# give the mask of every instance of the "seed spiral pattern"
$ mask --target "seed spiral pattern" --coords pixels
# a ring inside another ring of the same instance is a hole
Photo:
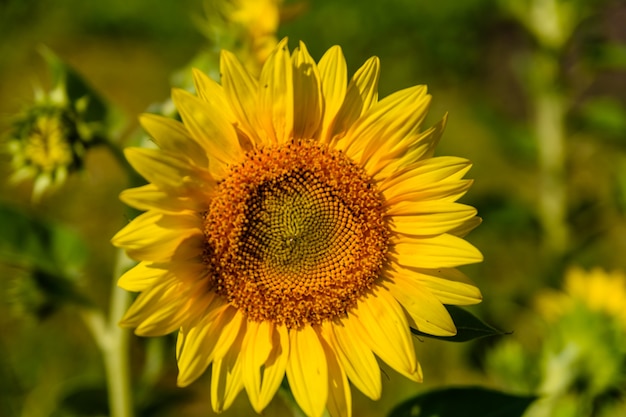
[[[374,284],[386,262],[389,231],[385,222],[382,197],[364,171],[339,151],[309,142],[292,142],[278,147],[258,149],[248,153],[242,163],[233,167],[218,187],[217,193],[204,217],[204,232],[206,240],[203,259],[213,273],[215,291],[247,315],[249,319],[258,321],[267,320],[293,328],[316,324],[345,315],[361,295]]]

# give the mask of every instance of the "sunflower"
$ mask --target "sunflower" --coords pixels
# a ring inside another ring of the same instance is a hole
[[[220,59],[221,85],[196,70],[194,76],[197,95],[174,89],[172,97],[183,122],[154,115],[142,115],[141,121],[160,149],[126,149],[127,160],[150,184],[122,192],[121,199],[129,205],[145,211],[115,235],[112,242],[140,262],[120,278],[120,287],[141,293],[121,322],[142,336],[159,336],[177,330],[178,385],[187,386],[211,367],[211,405],[216,412],[226,409],[244,388],[255,411],[262,412],[286,377],[295,400],[308,416],[321,416],[326,408],[332,416],[351,416],[351,383],[371,399],[381,397],[381,376],[376,356],[405,377],[421,382],[423,373],[416,358],[410,327],[436,336],[453,336],[457,329],[443,304],[466,305],[480,302],[480,291],[455,267],[483,260],[479,251],[461,237],[479,224],[475,209],[456,202],[472,184],[464,176],[471,162],[457,157],[433,157],[434,149],[444,129],[446,118],[427,130],[420,130],[431,100],[424,86],[410,87],[378,101],[379,60],[371,57],[348,82],[345,59],[339,46],[331,47],[316,64],[302,42],[290,55],[285,38],[270,55],[257,80],[250,75],[231,53],[223,51]]]

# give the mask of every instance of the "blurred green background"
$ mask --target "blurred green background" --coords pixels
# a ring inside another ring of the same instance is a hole
[[[559,288],[569,265],[626,270],[626,2],[614,0],[531,1],[459,0],[311,0],[285,3],[278,37],[289,36],[292,49],[302,39],[316,60],[334,43],[342,46],[351,74],[372,54],[381,57],[380,97],[414,84],[427,84],[434,98],[428,121],[431,125],[448,112],[450,120],[437,154],[466,157],[475,163],[469,175],[476,182],[463,201],[478,208],[483,224],[467,238],[484,252],[485,262],[463,269],[483,291],[484,303],[469,310],[494,326],[514,335],[456,344],[425,339],[415,343],[425,376],[425,384],[413,385],[385,367],[382,401],[373,402],[354,390],[354,416],[383,416],[395,405],[417,393],[436,387],[474,384],[522,393],[533,393],[533,387],[518,388],[495,375],[488,365],[490,352],[506,338],[520,338],[537,344],[546,332],[538,326],[532,312],[534,296],[547,288]],[[51,81],[38,49],[45,44],[83,76],[104,99],[119,109],[120,140],[130,140],[137,128],[136,117],[153,103],[168,99],[173,74],[186,66],[199,51],[210,51],[217,47],[203,36],[198,25],[205,18],[202,0],[167,2],[112,0],[108,2],[0,0],[0,132],[8,132],[11,117],[32,102],[33,85],[50,86]],[[25,269],[3,264],[0,270],[0,415],[29,417],[103,415],[105,406],[102,360],[74,307],[60,308],[47,302]],[[16,186],[0,182],[1,202],[31,216],[65,225],[85,239],[89,255],[83,272],[76,278],[83,292],[105,310],[107,306],[114,252],[108,240],[128,219],[116,195],[127,186],[124,172],[106,149],[96,148],[88,154],[84,172],[71,176],[65,186],[33,206],[28,184]],[[207,375],[185,390],[175,388],[176,365],[172,337],[159,340],[133,340],[134,382],[149,380],[151,388],[137,393],[143,416],[209,416]],[[563,152],[551,155],[540,135],[546,125],[561,133]],[[226,416],[253,414],[243,393]],[[523,13],[534,5],[555,3],[556,11],[546,8],[533,20]],[[288,415],[281,399],[274,399],[265,415]],[[544,204],[553,196],[558,205],[554,229]],[[10,175],[9,156],[0,157],[0,177]],[[563,39],[551,38],[545,29],[559,22]],[[530,362],[520,371],[539,372],[540,363]],[[539,111],[544,103],[558,103],[551,114]],[[625,369],[621,369],[622,384],[614,398],[623,396]]]

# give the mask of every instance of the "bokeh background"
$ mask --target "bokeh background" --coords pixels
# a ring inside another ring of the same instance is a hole
[[[332,45],[342,45],[351,75],[372,54],[381,57],[380,97],[414,84],[427,84],[434,98],[427,124],[436,123],[447,111],[450,120],[437,154],[466,157],[475,163],[469,175],[476,182],[463,201],[478,208],[484,223],[467,238],[484,252],[485,262],[462,269],[481,287],[485,301],[469,310],[495,327],[511,334],[460,344],[420,338],[416,348],[426,376],[423,384],[412,384],[385,367],[382,400],[373,402],[354,390],[354,416],[384,416],[398,403],[416,394],[439,387],[477,385],[520,394],[552,395],[564,415],[625,416],[624,398],[626,387],[626,324],[621,328],[619,314],[597,312],[573,314],[569,328],[545,315],[537,300],[559,307],[565,278],[572,266],[618,272],[615,282],[604,289],[607,298],[625,285],[619,271],[626,269],[626,2],[614,0],[437,0],[299,0],[282,2],[278,37],[289,36],[291,49],[302,39],[316,60]],[[40,51],[44,44],[78,72],[115,110],[115,139],[124,145],[138,136],[137,115],[168,99],[171,86],[183,84],[193,59],[210,69],[221,42],[203,0],[167,2],[111,0],[107,2],[0,0],[0,133],[10,135],[12,117],[32,102],[34,85],[49,89],[52,81]],[[32,277],[29,268],[5,262],[0,267],[0,416],[106,416],[106,399],[102,359],[74,306],[56,304]],[[108,240],[129,218],[117,196],[128,184],[122,168],[106,148],[95,147],[87,154],[83,171],[70,176],[63,187],[32,204],[30,183],[16,185],[0,180],[0,203],[30,216],[70,228],[85,240],[86,264],[76,278],[77,285],[97,306],[107,310],[114,252]],[[173,338],[132,339],[133,378],[141,416],[211,416],[207,375],[186,389],[175,388],[176,369]],[[226,416],[254,415],[243,393]],[[277,397],[264,414],[289,415],[289,408]],[[10,155],[0,156],[0,179],[11,175]],[[533,415],[552,415],[550,406],[535,405]],[[563,386],[551,392],[547,380],[561,381]],[[576,361],[562,354],[573,343]],[[614,321],[618,324],[605,332],[593,331]],[[569,334],[590,343],[569,342]],[[565,365],[554,368],[550,358]],[[548,343],[556,333],[562,339]]]

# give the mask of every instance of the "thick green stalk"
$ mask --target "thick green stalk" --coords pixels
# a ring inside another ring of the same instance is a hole
[[[108,328],[108,343],[103,351],[107,381],[110,410],[112,417],[133,417],[133,406],[129,364],[129,341],[130,331],[118,325],[130,303],[130,293],[117,286],[117,278],[128,268],[130,261],[122,250],[118,250],[116,265],[110,299],[110,306]]]
[[[110,308],[108,320],[99,310],[82,311],[82,317],[95,340],[102,354],[105,368],[110,412],[110,417],[134,417],[129,367],[129,330],[121,328],[118,324],[130,303],[130,294],[116,285],[117,279],[127,268],[130,261],[120,249],[114,271],[113,287],[110,298]]]

